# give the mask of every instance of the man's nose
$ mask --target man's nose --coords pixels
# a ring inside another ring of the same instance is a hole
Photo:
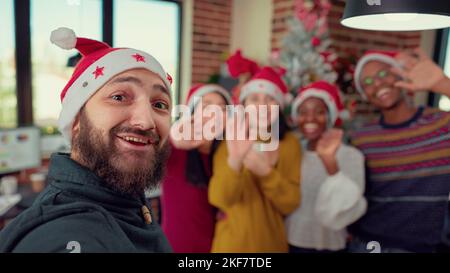
[[[136,104],[131,107],[131,113],[130,124],[134,127],[138,128],[141,130],[148,130],[155,129],[156,125],[155,126],[154,115],[154,111],[152,110],[152,106],[150,102],[143,101],[135,103]]]
[[[377,77],[374,77],[374,85],[377,87],[381,86],[384,82],[384,80]]]

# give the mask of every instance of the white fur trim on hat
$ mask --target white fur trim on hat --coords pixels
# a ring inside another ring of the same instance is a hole
[[[121,73],[131,69],[141,68],[146,69],[158,75],[163,81],[170,95],[171,89],[170,84],[167,79],[167,75],[159,62],[152,56],[144,52],[138,50],[125,48],[113,51],[107,54],[92,64],[75,80],[66,93],[62,103],[62,109],[58,121],[59,129],[68,142],[71,143],[72,133],[72,126],[75,118],[79,111],[88,100],[95,93],[113,77]],[[103,74],[96,79],[93,73],[97,67],[104,67]],[[145,58],[145,62],[138,62],[131,55],[140,54]]]
[[[329,128],[333,127],[338,117],[338,110],[334,101],[333,97],[329,95],[326,91],[319,89],[312,88],[304,91],[298,96],[295,99],[292,105],[291,112],[291,117],[295,122],[298,118],[298,109],[301,104],[307,99],[312,97],[321,99],[326,105],[328,109],[329,120],[328,125]]]
[[[367,96],[366,96],[363,88],[360,81],[361,74],[363,69],[366,64],[372,61],[377,61],[385,63],[390,65],[394,67],[400,68],[402,67],[399,62],[398,62],[393,58],[383,54],[377,53],[372,53],[374,54],[369,54],[365,56],[364,56],[359,60],[355,69],[355,75],[354,80],[355,86],[357,90],[363,98],[363,99],[367,100]]]
[[[261,94],[265,94],[273,97],[279,104],[282,109],[285,105],[285,97],[279,87],[275,84],[270,81],[263,79],[254,79],[256,80],[251,80],[244,85],[241,90],[239,101],[242,102],[251,94],[257,93]]]
[[[350,120],[351,119],[351,115],[349,110],[347,109],[342,110],[339,114],[339,118],[344,121]]]
[[[77,42],[77,38],[75,32],[71,29],[63,27],[61,27],[51,32],[50,41],[58,46],[63,49],[69,50],[75,48]]]
[[[187,103],[191,110],[192,112],[199,101],[200,98],[209,93],[217,92],[218,93],[222,95],[226,100],[226,104],[228,105],[232,104],[232,101],[228,91],[226,89],[219,85],[215,84],[207,84],[203,86],[202,86],[192,95]]]
[[[287,105],[291,104],[294,99],[294,97],[289,91],[284,97],[285,105]]]

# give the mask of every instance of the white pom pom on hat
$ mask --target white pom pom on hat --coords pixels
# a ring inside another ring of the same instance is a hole
[[[77,38],[75,32],[71,29],[65,27],[61,27],[51,32],[50,41],[54,44],[58,46],[63,49],[69,50],[75,48],[77,42]]]
[[[288,105],[292,103],[294,99],[294,96],[290,93],[288,91],[288,93],[284,95],[285,106],[286,105]]]

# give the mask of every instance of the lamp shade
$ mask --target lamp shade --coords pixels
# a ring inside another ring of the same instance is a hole
[[[345,9],[341,24],[347,27],[367,30],[390,31],[413,31],[445,28],[450,27],[450,0],[347,0]]]

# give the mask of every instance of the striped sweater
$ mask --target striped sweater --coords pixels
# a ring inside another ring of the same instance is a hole
[[[403,249],[416,252],[432,252],[440,241],[444,223],[447,202],[449,198],[450,186],[450,114],[436,109],[429,109],[419,108],[415,116],[405,123],[394,125],[385,124],[383,117],[378,121],[365,126],[357,132],[352,134],[352,144],[362,151],[366,159],[367,175],[366,184],[366,197],[368,201],[368,209],[366,215],[351,227],[351,232],[359,238],[365,241],[378,241],[382,247]]]

